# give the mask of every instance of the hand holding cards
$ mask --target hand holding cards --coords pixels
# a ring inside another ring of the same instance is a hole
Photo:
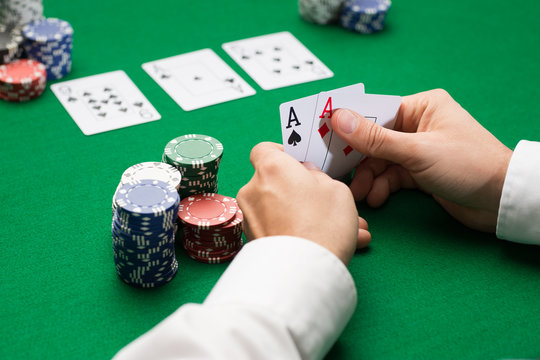
[[[383,127],[393,128],[398,110],[401,103],[401,97],[397,96],[365,94],[364,85],[360,83],[292,101],[280,104],[280,112],[283,142],[285,152],[302,162],[309,161],[314,163],[324,172],[335,179],[347,175],[365,156],[355,150],[333,132],[330,119],[334,111],[340,108],[350,109]]]

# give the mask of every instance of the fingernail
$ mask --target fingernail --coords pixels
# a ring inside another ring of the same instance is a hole
[[[356,118],[350,111],[346,110],[341,110],[339,115],[338,122],[339,129],[346,134],[350,134],[353,133],[356,128],[358,124],[358,120]]]

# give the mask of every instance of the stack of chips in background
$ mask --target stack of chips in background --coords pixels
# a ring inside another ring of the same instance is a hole
[[[10,27],[21,27],[31,22],[43,18],[43,5],[42,0],[0,0],[0,24]]]
[[[352,31],[365,34],[369,34],[383,30],[387,13],[391,5],[391,0],[299,0],[299,12],[302,18],[310,22],[323,25],[334,23],[338,21],[341,26]]]
[[[42,94],[46,86],[47,75],[45,66],[37,61],[22,59],[6,64],[0,65],[0,99],[15,102],[27,101],[36,98]]]
[[[47,69],[47,75],[49,80],[54,80],[62,78],[71,71],[72,61],[71,57],[73,42],[73,29],[70,24],[66,21],[54,18],[47,18],[34,21],[23,27],[22,32],[25,39],[24,48],[28,58],[36,60],[44,64]]]

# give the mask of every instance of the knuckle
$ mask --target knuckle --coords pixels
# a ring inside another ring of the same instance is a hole
[[[377,153],[379,149],[384,148],[386,140],[386,138],[382,127],[377,125],[373,124],[367,129],[367,136],[366,151],[368,156],[373,156]]]

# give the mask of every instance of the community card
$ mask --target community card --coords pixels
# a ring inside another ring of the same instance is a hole
[[[289,154],[299,161],[304,161],[308,145],[310,134],[312,121],[315,113],[318,95],[310,96],[287,102],[280,105],[280,113],[282,134],[284,149],[285,153]]]
[[[265,90],[269,90],[311,81],[333,77],[333,72],[329,69],[298,40],[290,32],[281,32],[232,42],[223,44],[223,49]]]
[[[161,116],[131,80],[123,70],[110,72],[58,83],[51,85],[51,89],[84,134],[90,135],[152,121],[159,120]]]
[[[319,94],[316,112],[310,139],[309,147],[305,159],[314,163],[330,176],[334,178],[342,177],[353,169],[365,156],[356,151],[335,133],[331,126],[330,118],[333,112],[340,108],[350,109],[378,124],[388,128],[393,128],[395,120],[401,101],[401,97],[397,96],[364,94],[352,92],[346,88]]]
[[[183,109],[188,111],[228,101],[253,95],[257,92],[250,86],[221,59],[210,48],[196,51],[146,63],[141,66],[174,100]]]

